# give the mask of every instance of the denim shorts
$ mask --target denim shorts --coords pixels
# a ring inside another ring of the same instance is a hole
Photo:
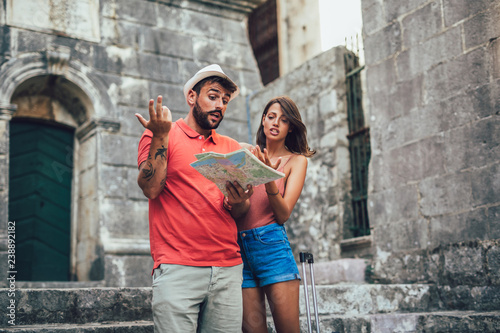
[[[243,288],[263,287],[270,284],[292,280],[300,280],[300,275],[290,245],[284,226],[275,223],[265,226],[249,230],[238,232],[238,242],[240,246],[243,263]]]

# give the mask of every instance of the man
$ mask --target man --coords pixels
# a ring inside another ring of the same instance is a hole
[[[237,242],[237,230],[233,217],[238,217],[248,211],[250,195],[254,192],[250,185],[245,190],[237,183],[227,183],[228,205],[223,206],[224,196],[218,188],[189,165],[196,160],[195,154],[211,151],[225,153],[239,149],[240,145],[233,139],[217,134],[215,130],[223,119],[228,104],[239,92],[238,87],[222,70],[218,64],[205,67],[198,72],[184,85],[184,94],[190,110],[186,117],[173,122],[170,110],[162,104],[162,97],[158,96],[155,108],[154,100],[149,101],[149,121],[137,114],[138,119],[146,129],[141,138],[138,151],[138,161],[139,169],[138,184],[149,199],[149,220],[151,253],[154,261],[153,276],[153,317],[156,332],[241,332],[242,308],[241,290],[242,276],[242,263]]]

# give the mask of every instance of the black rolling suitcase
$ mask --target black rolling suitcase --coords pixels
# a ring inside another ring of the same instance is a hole
[[[312,254],[307,252],[300,252],[300,261],[302,265],[304,291],[306,307],[307,316],[308,332],[312,333],[312,329],[310,308],[308,286],[305,261],[309,262],[309,267],[311,282],[311,286],[313,299],[313,303],[315,315],[316,328],[316,332],[320,333],[320,327],[317,302],[315,285],[313,267],[314,260]]]

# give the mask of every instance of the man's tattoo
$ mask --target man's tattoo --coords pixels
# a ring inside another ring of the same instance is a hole
[[[143,174],[144,174],[143,178],[144,178],[148,181],[150,181],[154,176],[156,171],[153,167],[152,163],[148,161],[146,161],[147,164],[148,165],[143,168]]]
[[[166,175],[161,181],[160,184],[162,187],[165,186],[167,177]]]
[[[155,156],[155,161],[158,156],[159,156],[163,159],[165,159],[166,158],[165,153],[167,150],[168,149],[163,146],[165,145],[162,145],[162,148],[158,148],[156,153]]]

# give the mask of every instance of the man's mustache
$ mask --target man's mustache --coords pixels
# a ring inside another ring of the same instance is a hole
[[[223,118],[221,111],[216,110],[212,110],[214,111],[210,111],[206,113],[211,114],[218,113],[219,117],[222,118]]]

